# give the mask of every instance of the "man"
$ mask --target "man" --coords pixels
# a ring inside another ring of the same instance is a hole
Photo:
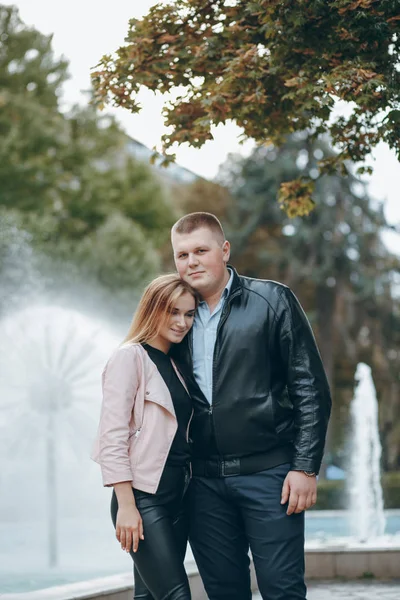
[[[190,389],[195,409],[190,431],[193,455],[193,476],[189,495],[191,524],[189,539],[209,600],[251,600],[248,549],[252,553],[259,590],[264,600],[303,600],[307,597],[304,576],[304,511],[316,503],[316,476],[320,467],[331,405],[329,388],[319,353],[308,321],[294,294],[285,286],[276,282],[242,277],[229,264],[230,246],[216,217],[208,213],[192,213],[180,219],[172,228],[172,243],[177,270],[180,276],[198,290],[203,300],[199,307],[192,332],[177,351],[186,377],[191,378]]]

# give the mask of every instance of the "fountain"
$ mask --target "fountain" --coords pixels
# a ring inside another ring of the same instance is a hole
[[[380,475],[380,466],[381,450],[378,425],[378,405],[370,367],[363,363],[357,365],[355,392],[350,409],[352,429],[351,434],[351,453],[347,478],[347,489],[350,507],[348,512],[350,536],[338,535],[328,538],[323,535],[309,543],[306,542],[307,570],[309,577],[330,579],[336,577],[353,578],[366,577],[398,577],[400,560],[400,510],[386,511],[388,518],[388,533],[385,532],[386,524]],[[337,519],[343,520],[343,511],[323,511],[333,522]],[[319,515],[311,511],[306,518],[318,520]]]
[[[355,375],[356,383],[355,394],[351,406],[352,433],[351,460],[347,484],[350,501],[352,535],[361,542],[367,542],[383,535],[385,531],[385,519],[383,507],[383,496],[380,478],[380,469],[381,447],[379,436],[378,419],[378,404],[370,367],[363,363],[359,363]]]
[[[79,468],[80,463],[88,464],[85,479],[90,473],[89,454],[97,423],[101,398],[101,371],[108,357],[121,340],[101,323],[72,309],[55,306],[37,305],[10,313],[0,323],[1,348],[0,363],[1,394],[0,401],[0,455],[6,458],[3,475],[4,479],[9,476],[14,485],[5,486],[0,499],[0,507],[10,520],[19,523],[26,520],[28,530],[31,524],[44,520],[47,526],[39,529],[36,548],[41,547],[42,558],[47,554],[48,567],[54,568],[60,565],[60,519],[72,512],[68,505],[73,505],[77,491],[85,486]],[[101,488],[97,481],[89,500],[94,511]],[[15,484],[23,490],[23,497],[16,493]],[[65,502],[66,489],[70,496],[69,502]],[[38,560],[37,552],[31,562]]]

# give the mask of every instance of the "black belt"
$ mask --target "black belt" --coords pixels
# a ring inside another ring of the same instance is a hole
[[[293,452],[293,446],[286,446],[277,448],[265,453],[260,453],[243,457],[226,459],[220,458],[200,459],[192,458],[192,473],[194,476],[211,477],[225,477],[255,473],[274,467],[287,462],[291,463]]]

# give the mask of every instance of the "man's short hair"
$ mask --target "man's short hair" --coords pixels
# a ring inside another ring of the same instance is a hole
[[[225,242],[225,235],[221,224],[218,218],[213,214],[205,212],[195,212],[186,215],[179,219],[172,227],[171,234],[189,234],[198,229],[203,228],[207,228],[213,232],[221,245]]]

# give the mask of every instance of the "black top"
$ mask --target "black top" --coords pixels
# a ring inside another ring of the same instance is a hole
[[[147,344],[142,344],[149,356],[156,366],[168,388],[171,395],[178,424],[178,428],[171,447],[167,460],[167,464],[177,466],[183,466],[189,461],[190,457],[189,445],[187,439],[187,431],[192,412],[192,404],[191,399],[183,385],[178,377],[170,359],[169,355]]]

